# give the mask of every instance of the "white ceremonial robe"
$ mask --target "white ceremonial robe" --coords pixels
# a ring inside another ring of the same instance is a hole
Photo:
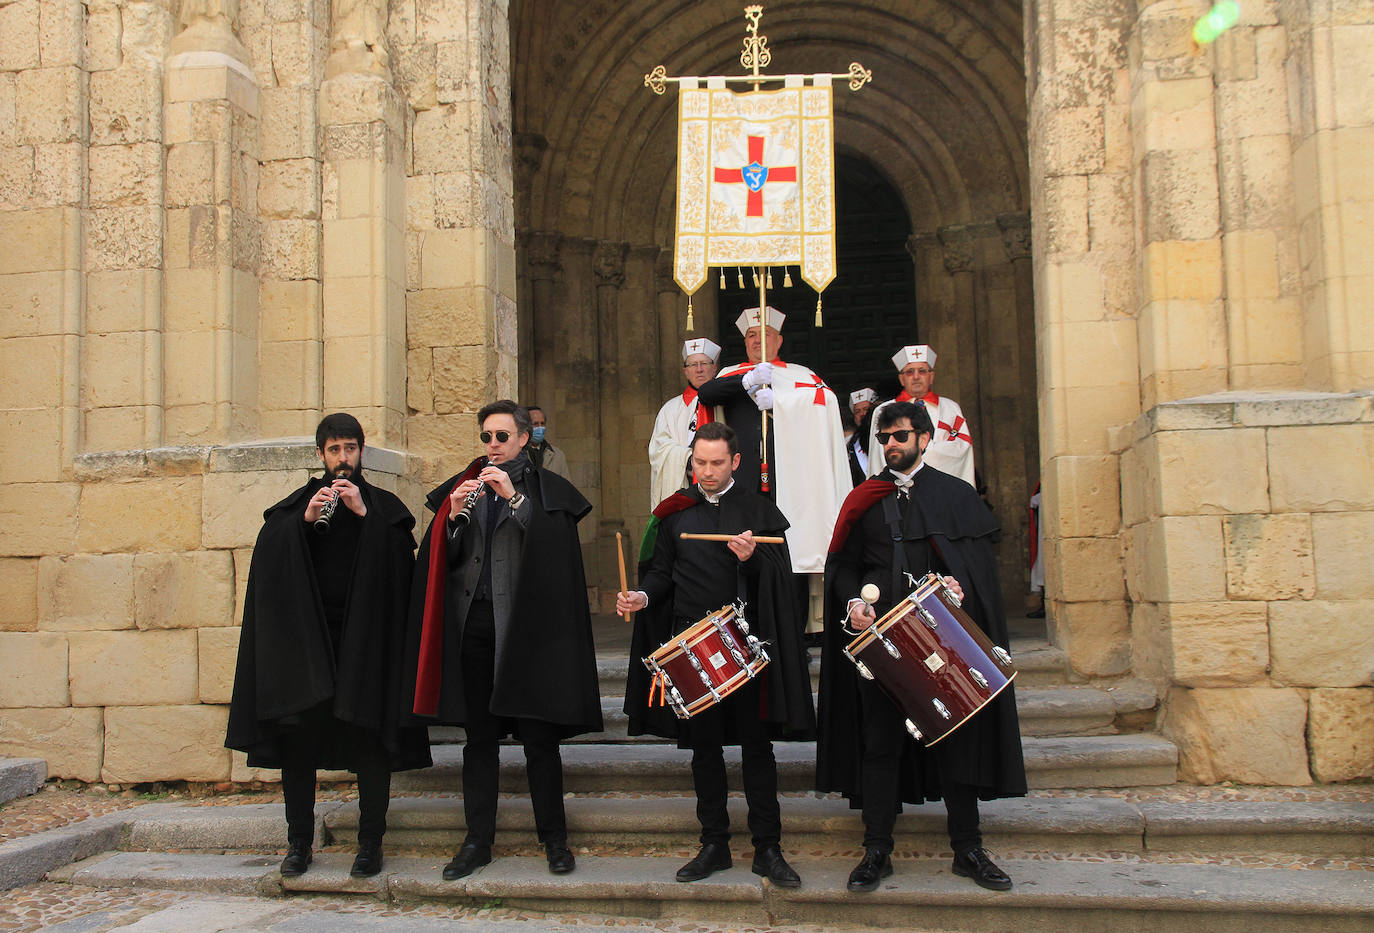
[[[922,461],[946,473],[962,479],[976,489],[971,434],[960,407],[955,400],[929,393],[922,399],[935,429]],[[873,411],[870,430],[868,471],[870,476],[880,473],[886,466],[882,448],[876,440],[878,413],[893,401],[909,401],[904,391],[895,399],[884,402]]]
[[[829,387],[816,388],[823,381],[811,370],[802,364],[773,361],[772,387],[774,398],[773,417],[770,426],[775,462],[771,464],[774,501],[791,524],[786,533],[794,573],[823,574],[827,552],[840,508],[852,487],[837,397]],[[718,374],[723,377],[736,374],[749,366],[744,363]],[[724,420],[718,405],[716,419]]]
[[[695,391],[689,389],[665,402],[657,415],[649,445],[651,510],[666,498],[687,485],[686,472],[690,455],[690,446],[695,434],[698,404]]]

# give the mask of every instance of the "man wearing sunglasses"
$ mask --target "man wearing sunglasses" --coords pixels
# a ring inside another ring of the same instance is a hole
[[[685,341],[682,348],[683,374],[687,385],[683,392],[667,400],[657,415],[649,444],[651,510],[675,490],[691,484],[689,462],[691,444],[697,428],[713,419],[711,407],[698,405],[698,388],[715,376],[721,347],[707,338],[697,338]]]
[[[837,521],[826,569],[826,626],[821,671],[817,790],[840,792],[863,810],[865,856],[848,878],[849,891],[873,891],[892,871],[893,830],[902,803],[944,799],[955,873],[991,890],[1008,890],[1012,883],[982,848],[977,801],[1026,794],[1026,781],[1013,688],[1009,688],[933,748],[924,748],[907,734],[904,715],[875,682],[861,678],[841,649],[911,591],[904,574],[940,573],[962,598],[962,606],[994,643],[1006,648],[1008,639],[994,549],[999,525],[970,485],[923,463],[933,430],[926,408],[917,402],[892,402],[876,410],[875,420],[885,468],[850,493]],[[866,584],[877,586],[880,596],[870,607],[859,596]]]
[[[900,348],[892,358],[902,389],[893,402],[915,402],[924,405],[933,427],[930,443],[923,456],[924,463],[963,480],[975,487],[973,452],[970,429],[957,402],[934,392],[936,353],[929,345],[911,345]],[[868,468],[870,475],[878,473],[884,465],[882,445],[870,433]],[[873,413],[876,426],[876,412],[892,402],[885,402]]]
[[[592,508],[578,490],[563,477],[532,465],[525,450],[532,434],[528,410],[507,399],[484,406],[477,415],[484,455],[428,494],[427,504],[435,513],[418,551],[408,636],[408,669],[413,672],[412,709],[421,722],[465,727],[462,787],[467,833],[460,850],[442,871],[445,881],[466,877],[491,860],[497,806],[500,739],[513,734],[523,745],[536,829],[551,872],[563,875],[576,867],[567,839],[560,742],[571,736],[603,729],[596,666],[577,524]]]

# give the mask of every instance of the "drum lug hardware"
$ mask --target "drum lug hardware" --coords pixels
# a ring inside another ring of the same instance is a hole
[[[890,641],[879,636],[879,639],[890,656],[894,659],[901,659],[901,654],[898,648]]]
[[[735,621],[741,632],[747,636],[750,632],[750,628],[746,620],[744,612],[745,604],[743,600],[737,599],[733,604],[736,615]]]
[[[859,674],[866,680],[872,680],[874,679],[873,675],[866,665],[861,661],[854,660],[854,664]]]
[[[983,689],[987,691],[989,684],[985,676],[976,668],[969,668],[968,671],[971,679]]]
[[[936,710],[943,718],[947,720],[951,719],[951,714],[947,707],[937,698],[933,698],[932,703]]]
[[[705,671],[695,653],[690,650],[685,650],[684,652],[690,664],[698,674],[700,679],[711,695],[715,703],[721,702],[721,697],[707,672]]]
[[[1005,665],[1011,665],[1012,659],[1008,651],[1000,646],[993,646],[992,652],[998,661]]]
[[[670,688],[671,703],[678,718],[687,719],[688,717],[683,699],[679,691],[676,687]]]
[[[933,630],[937,629],[939,624],[937,619],[923,606],[917,603],[916,609],[922,620],[928,627]]]
[[[962,600],[945,582],[943,578],[939,578],[941,588],[955,607],[962,607]]]
[[[912,738],[919,741],[923,739],[923,735],[917,726],[909,719],[905,719],[905,726]]]

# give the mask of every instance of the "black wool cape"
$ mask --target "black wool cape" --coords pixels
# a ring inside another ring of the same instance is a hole
[[[499,717],[534,719],[556,725],[563,738],[603,729],[589,605],[577,525],[593,508],[576,487],[558,474],[532,467],[523,480],[532,511],[522,542],[520,570],[500,668],[495,671],[489,712]],[[411,591],[406,638],[406,707],[414,721],[432,724],[462,725],[468,719],[463,696],[461,659],[445,649],[440,672],[446,687],[434,717],[413,713],[434,526],[433,518],[420,542]],[[486,458],[478,458],[464,470],[428,493],[426,504],[436,514],[454,486],[470,475],[475,478]],[[451,546],[442,528],[438,537],[443,547]]]
[[[265,511],[264,523],[256,542],[250,567],[225,746],[247,753],[250,767],[280,768],[282,735],[298,725],[300,714],[326,703],[336,719],[380,734],[394,771],[431,765],[426,729],[401,726],[403,708],[401,667],[405,618],[414,551],[413,517],[396,495],[371,485],[359,474],[355,479],[368,510],[361,526],[340,645],[334,650],[315,576],[308,537],[316,532],[303,520],[306,506],[324,482],[317,477]],[[321,761],[318,766],[331,770],[355,770],[344,748],[336,760]]]
[[[819,702],[816,789],[822,792],[841,792],[855,809],[861,806],[862,739],[856,669],[841,650],[853,638],[842,627],[849,599],[858,594],[838,591],[834,581],[840,562],[854,560],[853,535],[876,530],[874,519],[882,516],[882,499],[896,493],[887,470],[853,490],[842,508],[828,557],[825,579],[825,624]],[[905,541],[926,537],[939,559],[964,589],[963,608],[996,645],[1009,647],[994,549],[1000,530],[995,519],[968,483],[928,466],[917,472],[917,488],[902,529]],[[973,787],[982,800],[1025,795],[1027,788],[1013,683],[974,717],[930,750],[908,737],[902,756],[899,787],[902,801],[916,804],[941,798],[942,778]],[[865,568],[882,567],[883,604],[890,605],[891,540],[886,523],[880,522],[885,562]]]
[[[804,622],[801,609],[795,605],[793,575],[786,545],[758,545],[754,556],[762,562],[756,580],[743,576],[748,583],[745,616],[752,632],[764,642],[771,661],[762,673],[760,717],[773,740],[808,741],[814,738],[816,724],[808,661],[803,638]],[[624,706],[630,735],[650,734],[677,740],[682,748],[689,747],[683,724],[667,704],[648,706],[651,677],[642,660],[678,633],[671,597],[635,614]],[[720,527],[737,530],[752,529],[756,534],[781,535],[789,523],[772,502],[759,494],[726,495],[720,500]],[[654,512],[659,519],[658,540],[677,537],[679,520],[684,510],[698,507],[705,501],[698,487],[692,486],[669,497]],[[640,579],[645,577],[653,556],[639,564]],[[724,549],[724,543],[711,544]]]

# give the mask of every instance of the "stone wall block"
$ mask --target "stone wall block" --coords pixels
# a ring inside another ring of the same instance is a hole
[[[262,282],[260,302],[259,338],[266,343],[288,341],[318,340],[320,335],[321,289],[319,282],[312,280],[290,281],[269,281]]]
[[[1319,513],[1311,516],[1317,591],[1316,595],[1323,599],[1374,598],[1374,574],[1370,570],[1369,542],[1374,542],[1374,511],[1341,513]]]
[[[1128,538],[1127,575],[1131,598],[1150,602],[1207,602],[1224,600],[1226,596],[1225,558],[1220,517],[1211,516],[1167,516],[1134,526]]]
[[[1318,600],[1292,600],[1271,602],[1269,610],[1271,677],[1275,683],[1294,686],[1339,687],[1367,686],[1374,683],[1374,627],[1369,624],[1374,617],[1374,599],[1336,601]]]
[[[0,278],[0,301],[8,311],[0,321],[0,338],[56,335],[61,333],[62,295],[67,289],[78,287],[79,283],[73,280],[73,273],[65,271],[47,271],[41,272],[8,274]]]
[[[4,372],[5,378],[0,381],[0,408],[20,409],[44,406],[57,406],[61,400],[63,338],[56,336],[39,337],[14,337],[0,340],[0,372]]]
[[[221,781],[229,779],[230,754],[223,744],[227,719],[226,706],[131,706],[112,708],[105,710],[105,751],[100,780],[113,783],[133,783],[167,780]]]
[[[158,302],[162,276],[155,270],[136,269],[87,273],[86,279],[86,320],[88,333],[110,333],[140,331],[145,330],[147,310]]]
[[[1270,785],[1310,785],[1306,737],[1307,703],[1298,690],[1253,687],[1221,689],[1171,689],[1165,704],[1163,731],[1179,747],[1181,780],[1211,785],[1223,781]]]
[[[315,130],[316,96],[312,88],[296,87],[264,88],[260,93],[261,123],[261,157],[264,162],[281,159],[314,158],[318,155],[318,144]]]
[[[1370,482],[1369,464],[1374,463],[1374,422],[1342,425],[1300,425],[1271,428],[1268,432],[1268,459],[1273,507],[1276,512],[1342,512],[1374,509],[1374,483]]]
[[[95,270],[153,268],[161,265],[161,251],[163,240],[163,210],[159,207],[140,206],[132,207],[94,209],[89,211],[85,242],[89,268]]]
[[[232,553],[220,550],[183,553],[138,554],[133,561],[134,619],[139,629],[197,628],[203,626],[232,625],[234,578]]]
[[[39,628],[52,631],[113,630],[133,628],[133,556],[128,554],[75,554],[68,556],[45,556],[38,561],[39,608]]]
[[[432,378],[433,364],[433,350],[426,348],[407,351],[407,406],[414,412],[429,414],[434,413],[434,403]]]
[[[161,141],[162,88],[159,73],[154,70],[126,65],[115,70],[92,73],[89,83],[90,137],[92,145],[126,144],[147,141]]]
[[[84,158],[87,148],[76,142],[36,145],[33,150],[32,205],[36,207],[81,206],[83,195],[83,183],[86,177]]]
[[[41,758],[46,760],[49,777],[93,782],[99,780],[103,753],[103,712],[97,708],[59,708],[7,709],[0,718],[0,756]]]
[[[161,705],[198,702],[196,632],[191,630],[170,631],[76,632],[69,634],[71,698],[73,706]]]
[[[33,559],[11,558],[0,558],[0,632],[36,632],[38,625],[38,579],[39,561]]]
[[[1256,513],[1269,511],[1269,475],[1266,465],[1264,431],[1227,429],[1162,432],[1157,437],[1157,461],[1162,513],[1168,515]]]
[[[82,364],[86,402],[90,409],[130,406],[140,406],[144,402],[145,350],[148,338],[143,331],[109,334],[88,334],[82,344],[83,357]]]
[[[488,285],[485,274],[485,237],[481,230],[453,229],[424,232],[421,248],[421,275],[423,289],[448,289],[476,285]]]
[[[77,525],[77,509],[82,486],[72,483],[0,483],[0,527],[6,530],[0,537],[0,556],[34,556],[57,553],[70,553],[73,549]]]
[[[263,511],[306,482],[308,475],[305,471],[283,471],[279,472],[251,472],[212,474],[206,477],[203,511],[204,546],[210,548],[234,548],[252,546],[262,526]]]
[[[1207,603],[1169,603],[1161,606],[1161,617],[1167,621],[1172,661],[1172,681],[1180,686],[1199,687],[1245,686],[1263,682],[1269,661],[1269,641],[1266,604],[1262,602],[1227,601]]]
[[[262,225],[263,239],[261,250],[264,278],[284,280],[318,279],[320,275],[320,223],[313,220],[288,219],[284,220],[265,220]]]
[[[1218,235],[1220,226],[1215,149],[1206,148],[1193,150],[1152,151],[1147,154],[1141,168],[1143,191],[1143,221],[1145,241],[1196,240],[1210,239]]]
[[[228,704],[232,698],[233,681],[236,667],[240,628],[236,626],[222,627],[206,627],[198,630],[198,674],[200,702],[210,704]]]
[[[162,550],[195,550],[201,545],[201,478],[193,476],[170,478],[88,483],[82,489],[77,540],[80,550],[94,552]]]
[[[67,639],[63,634],[43,633],[0,632],[0,708],[45,707],[65,707],[69,704],[67,651]]]
[[[1374,689],[1314,689],[1309,696],[1308,739],[1313,777],[1322,782],[1359,780],[1374,777],[1374,700]]]
[[[156,204],[160,202],[162,177],[162,147],[156,143],[144,142],[125,145],[93,146],[88,151],[91,207],[114,207]]]
[[[234,563],[235,584],[234,605],[232,624],[237,625],[241,624],[245,607],[247,583],[251,566],[252,548],[237,548],[232,551]]]
[[[1059,586],[1048,588],[1059,593],[1060,598],[1068,602],[1115,602],[1125,597],[1121,545],[1115,537],[1075,538],[1060,539],[1050,546],[1058,558],[1054,563],[1059,569],[1062,576]]]
[[[38,68],[40,62],[39,19],[39,0],[20,0],[0,7],[0,71],[21,71]]]
[[[262,217],[318,219],[320,215],[320,164],[313,159],[302,158],[277,160],[263,164],[258,191],[258,209]]]
[[[1129,672],[1132,666],[1130,622],[1124,601],[1109,602],[1073,602],[1060,604],[1054,614],[1055,643],[1065,647],[1070,667],[1078,674],[1089,677],[1111,677]]]
[[[449,346],[481,342],[481,336],[487,332],[487,315],[491,311],[492,299],[489,289],[477,287],[424,289],[408,292],[406,321],[408,346],[413,349]]]
[[[1052,530],[1060,537],[1094,537],[1114,535],[1121,526],[1121,491],[1119,487],[1118,457],[1106,455],[1087,457],[1064,456],[1055,458],[1050,465],[1055,475],[1057,516],[1045,515],[1046,531]]]
[[[167,207],[182,207],[199,204],[211,204],[217,201],[215,164],[217,146],[213,141],[195,141],[179,142],[167,148],[166,179],[167,177]]]
[[[1222,264],[1222,241],[1218,237],[1198,240],[1186,240],[1157,241],[1145,245],[1143,252],[1143,285],[1149,299],[1157,301],[1165,300],[1214,301],[1222,297],[1224,280]]]
[[[55,439],[61,436],[61,412],[54,409],[38,409],[16,410],[0,410],[0,449],[9,451],[5,469],[7,481],[21,483],[36,483],[51,482],[60,478],[63,472],[62,451],[57,443],[35,443],[35,439]]]
[[[424,457],[420,478],[423,483],[436,483],[456,473],[482,452],[477,436],[479,430],[474,411],[468,413],[410,417],[407,426],[407,442],[410,450]]]
[[[286,341],[260,344],[258,359],[258,380],[260,397],[271,402],[274,407],[290,409],[311,409],[317,407],[322,376],[320,344],[316,341]]]
[[[1316,589],[1311,526],[1308,515],[1249,515],[1226,516],[1223,521],[1226,548],[1228,596],[1234,599],[1268,599],[1313,598]]]
[[[16,141],[26,146],[79,140],[84,126],[84,110],[81,97],[87,81],[85,74],[74,65],[24,70],[16,76]]]
[[[472,169],[472,132],[468,104],[455,104],[442,106],[416,114],[412,132],[413,160],[411,170],[413,174],[434,174]]]
[[[107,8],[101,8],[91,5],[87,10],[85,36],[85,67],[91,71],[103,71],[118,68],[122,61],[121,48],[122,32],[120,10],[114,4]]]

